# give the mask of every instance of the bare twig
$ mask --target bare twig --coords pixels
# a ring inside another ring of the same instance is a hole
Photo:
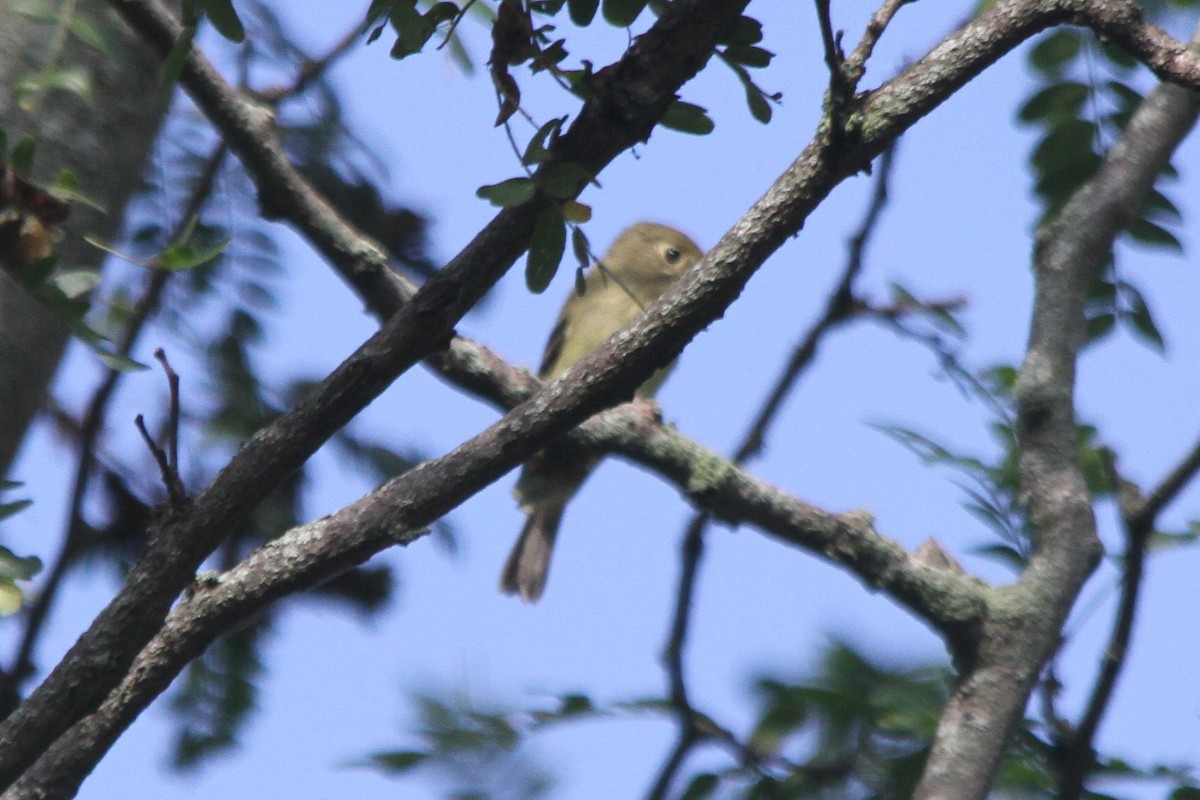
[[[1200,440],[1198,440],[1190,451],[1180,462],[1128,517],[1127,524],[1131,529],[1138,531],[1152,529],[1158,516],[1200,472]]]
[[[825,62],[830,74],[829,89],[830,108],[834,123],[840,131],[844,122],[841,113],[854,90],[847,79],[844,69],[845,60],[841,45],[842,31],[834,31],[831,17],[830,0],[814,0],[820,28]]]
[[[849,83],[851,92],[855,91],[866,69],[866,64],[873,52],[876,45],[898,10],[908,0],[886,0],[874,13],[859,43],[848,57],[844,60],[843,71],[844,77]]]
[[[345,33],[324,55],[314,58],[308,56],[296,49],[301,58],[300,68],[290,84],[261,90],[253,93],[259,100],[270,105],[277,105],[286,99],[301,94],[342,58],[348,54],[353,46],[362,39],[362,25],[356,24]]]
[[[135,424],[143,440],[159,468],[161,478],[165,486],[170,486],[170,476],[171,468],[165,451],[156,443],[146,427],[143,415],[139,414],[135,416]]]
[[[473,6],[476,4],[477,0],[468,0],[463,5],[459,11],[451,21],[448,27],[442,42],[438,45],[437,49],[441,50],[450,42],[459,24]]]
[[[1087,778],[1095,767],[1094,741],[1114,693],[1126,660],[1135,625],[1148,550],[1159,513],[1195,475],[1200,466],[1200,444],[1198,444],[1167,477],[1151,495],[1154,500],[1140,498],[1135,487],[1119,474],[1113,453],[1105,450],[1105,465],[1111,482],[1121,499],[1125,539],[1125,550],[1122,557],[1121,591],[1110,637],[1101,659],[1099,671],[1078,726],[1063,730],[1058,748],[1063,776],[1059,792],[1062,800],[1077,800],[1083,793]]]
[[[169,394],[168,421],[166,436],[165,469],[162,476],[168,493],[169,500],[174,507],[179,508],[186,502],[186,494],[179,471],[178,445],[180,416],[179,375],[171,366],[162,348],[156,348],[154,355],[161,365],[167,378]],[[160,469],[165,465],[160,462]]]

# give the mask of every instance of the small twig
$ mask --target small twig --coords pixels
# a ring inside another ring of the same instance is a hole
[[[87,529],[83,519],[83,503],[92,479],[99,437],[105,426],[111,401],[121,381],[128,373],[109,369],[95,390],[84,413],[78,431],[79,453],[68,506],[66,529],[61,546],[30,610],[11,668],[0,676],[0,719],[12,710],[1,705],[9,698],[18,696],[19,685],[33,672],[33,652],[62,582],[65,577],[82,534]],[[130,357],[147,325],[158,310],[168,282],[173,273],[159,269],[149,269],[142,292],[131,311],[114,350],[119,356]],[[192,218],[199,214],[213,187],[228,154],[228,146],[222,141],[207,159],[169,241],[177,240]]]
[[[859,43],[848,57],[844,60],[842,72],[844,79],[848,81],[851,92],[856,91],[858,84],[866,70],[866,64],[882,35],[899,9],[908,0],[885,0],[882,6],[875,11]]]
[[[867,211],[859,228],[849,241],[847,262],[838,284],[828,299],[823,314],[794,348],[787,364],[776,381],[762,408],[746,434],[733,459],[737,464],[744,464],[761,452],[769,427],[800,376],[810,365],[825,334],[834,327],[847,321],[862,310],[853,292],[853,285],[863,268],[866,248],[888,201],[888,188],[894,160],[894,148],[888,148],[881,156],[873,191]]]
[[[704,536],[709,520],[709,515],[703,511],[693,516],[681,544],[681,571],[669,639],[664,650],[663,661],[668,675],[670,699],[679,723],[679,732],[675,746],[663,765],[646,800],[661,800],[665,797],[678,771],[692,748],[705,738],[697,726],[695,714],[688,696],[684,665],[684,649],[689,629],[690,615],[697,577],[704,550]]]
[[[178,450],[178,438],[180,414],[179,391],[179,376],[172,368],[162,348],[157,348],[154,352],[154,357],[162,366],[168,380],[169,396],[168,453],[169,457],[168,461],[173,472],[177,472],[179,467]]]
[[[830,9],[830,0],[815,0],[816,7],[822,39],[824,58],[830,73],[830,109],[833,121],[840,132],[843,120],[841,111],[852,95],[853,87],[847,79],[845,71],[845,58],[841,48],[841,31],[835,33],[832,23]]]
[[[269,88],[253,93],[259,100],[270,105],[275,105],[288,98],[301,94],[315,81],[326,72],[340,59],[346,55],[362,36],[361,25],[356,24],[340,38],[326,54],[317,58],[310,58],[296,47],[300,60],[300,69],[290,85]]]
[[[1144,500],[1127,521],[1128,527],[1139,530],[1152,528],[1157,517],[1168,504],[1172,502],[1187,485],[1200,471],[1200,440],[1198,440],[1190,451],[1175,469],[1170,472],[1159,485]]]
[[[441,44],[438,45],[437,50],[441,50],[448,44],[455,32],[459,24],[477,0],[468,0],[462,7],[458,14],[452,19]]]
[[[170,493],[173,482],[171,475],[171,470],[166,453],[154,440],[146,427],[143,415],[139,414],[135,416],[135,425],[159,467],[161,478]]]
[[[178,447],[180,412],[179,389],[179,376],[172,368],[162,348],[156,348],[154,355],[161,365],[168,382],[169,395],[168,422],[166,433],[166,449],[156,444],[145,428],[143,417],[139,414],[136,419],[136,423],[159,466],[170,503],[174,506],[182,505],[187,498],[179,472]]]

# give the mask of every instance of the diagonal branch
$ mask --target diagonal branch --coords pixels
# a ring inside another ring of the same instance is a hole
[[[146,554],[132,569],[122,590],[29,699],[0,726],[0,786],[6,786],[64,730],[97,705],[124,674],[135,655],[154,634],[171,603],[226,532],[249,513],[273,486],[293,472],[326,440],[410,366],[446,348],[458,320],[501,277],[526,246],[543,201],[501,211],[443,270],[431,279],[364,344],[304,400],[250,440],[187,511],[173,514],[156,525]],[[717,41],[731,28],[747,0],[687,0],[675,4],[626,52],[559,142],[542,170],[567,160],[597,171],[621,151],[646,137],[681,85],[704,65]],[[295,206],[290,217],[350,279],[377,287],[391,282],[378,247],[359,237],[290,168],[264,114],[249,114],[245,105],[225,105],[224,82],[194,50],[183,67],[184,81],[211,119],[230,122],[229,145],[253,173],[294,179],[288,194],[270,194],[273,184],[259,185],[266,208]],[[169,49],[174,21],[156,0],[122,0],[113,6],[162,53]],[[478,488],[510,468],[511,462],[474,487]]]
[[[566,432],[591,414],[628,396],[657,367],[673,358],[695,334],[723,312],[761,262],[801,227],[810,212],[840,182],[868,164],[886,145],[985,68],[1033,33],[1068,19],[1076,4],[1046,0],[1016,0],[991,7],[913,66],[865,99],[856,118],[858,138],[832,147],[823,132],[696,268],[638,321],[486,431],[440,459],[407,473],[347,509],[346,515],[306,528],[304,537],[328,563],[310,565],[312,571],[351,565],[391,542],[402,541],[528,456],[546,439]],[[432,280],[309,399],[251,441],[185,515],[160,524],[147,557],[132,573],[129,585],[0,735],[0,777],[12,778],[41,752],[45,763],[70,756],[69,736],[47,753],[49,741],[99,703],[157,629],[177,588],[188,581],[199,554],[255,502],[260,487],[301,462],[317,443],[411,363],[445,349],[455,321],[507,267],[526,243],[537,209],[533,204],[502,212],[444,271]],[[641,430],[627,449],[662,446],[660,472],[683,485],[697,504],[768,529],[783,519],[802,546],[813,547],[934,621],[954,642],[978,618],[981,595],[966,578],[912,564],[901,547],[873,534],[866,515],[831,516],[749,478],[700,448],[690,448],[667,433],[652,437]],[[659,38],[639,37],[577,119],[555,156],[588,165],[612,152],[615,137],[645,136],[672,96],[671,81],[700,67],[712,48],[690,50],[697,39],[712,42],[725,30],[712,21],[740,13],[740,4],[678,0],[654,25]],[[1022,706],[1022,694],[1011,692],[981,708],[959,690],[950,722],[970,727],[974,711],[983,712],[989,739],[968,756],[980,759],[987,779],[1003,746],[1005,727]],[[1139,39],[1161,34],[1143,23],[1133,37],[1165,72],[1200,85],[1200,59],[1184,50],[1168,60]],[[1058,560],[1040,554],[1020,587],[1056,596],[1043,577]],[[937,778],[965,770],[963,751],[942,752],[944,767],[925,788],[938,789]],[[1030,351],[1070,359],[1059,336],[1035,337]],[[1130,5],[1113,0],[1086,5],[1098,26]],[[279,154],[231,137],[231,147],[244,158]],[[1010,594],[994,597],[999,624],[1011,620]],[[1036,422],[1036,382],[1023,399],[1026,422]],[[14,797],[40,794],[33,772]],[[983,796],[976,773],[958,796]],[[1082,577],[1072,574],[1062,590],[1072,599]],[[502,390],[475,369],[468,382]],[[122,0],[117,8],[145,8],[146,0]],[[186,82],[200,69],[193,57],[183,71]],[[1028,663],[1020,662],[1016,681],[1028,676]],[[713,507],[713,498],[729,499],[730,506]],[[249,119],[250,131],[262,129],[262,120]],[[981,731],[971,731],[969,743],[979,744]],[[1007,674],[985,674],[1010,684]],[[347,541],[326,534],[334,527]],[[279,204],[292,199],[263,195]],[[1164,47],[1177,43],[1162,33]]]
[[[497,475],[505,454],[515,452],[518,459],[536,448],[541,440],[520,444],[525,429],[545,423],[534,413],[539,394],[476,437],[442,457],[420,465],[338,512],[293,530],[251,553],[241,564],[219,577],[196,581],[131,667],[126,677],[97,710],[69,730],[5,795],[6,800],[68,797],[121,732],[211,641],[273,600],[317,584],[395,544],[407,545],[427,534],[427,524],[476,490],[480,475]],[[966,624],[983,608],[978,584],[958,574],[917,564],[900,545],[877,534],[865,514],[832,515],[798,500],[752,476],[666,426],[637,404],[626,404],[596,416],[567,435],[573,443],[590,448],[603,448],[638,457],[677,484],[692,500],[725,521],[753,523],[778,539],[848,567],[867,582],[909,602],[910,607],[936,608],[940,618]]]
[[[1139,108],[1093,178],[1075,194],[1052,223],[1039,231],[1033,259],[1037,281],[1029,344],[1016,387],[1020,482],[1039,544],[1018,584],[997,590],[975,663],[954,690],[940,721],[927,768],[915,795],[920,798],[984,797],[1000,761],[1003,743],[1022,711],[1043,665],[1057,646],[1063,622],[1101,554],[1089,492],[1077,460],[1074,402],[1076,358],[1085,338],[1084,305],[1088,291],[1108,260],[1115,238],[1129,223],[1177,146],[1195,121],[1195,109],[1173,97],[1181,89],[1163,86]],[[1134,6],[1104,1],[1082,3],[1074,19],[1094,26],[1098,33],[1110,32],[1115,20],[1124,20],[1123,44],[1133,46],[1166,36],[1142,21]],[[1172,60],[1134,50],[1135,54],[1163,65]]]

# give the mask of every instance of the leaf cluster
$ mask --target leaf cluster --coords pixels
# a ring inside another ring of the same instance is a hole
[[[1052,221],[1071,197],[1094,176],[1108,147],[1119,137],[1145,96],[1135,83],[1137,62],[1116,47],[1095,41],[1087,32],[1065,27],[1046,34],[1028,51],[1027,62],[1035,81],[1035,90],[1018,111],[1018,121],[1037,130],[1038,137],[1029,159],[1035,178],[1034,189],[1042,204],[1041,226]],[[1119,276],[1114,259],[1092,289],[1087,308],[1089,342],[1096,342],[1108,336],[1120,323],[1155,350],[1163,351],[1165,344],[1141,291],[1130,281]],[[1124,234],[1135,245],[1182,254],[1183,246],[1178,236],[1183,216],[1162,185],[1179,177],[1175,166],[1168,164]],[[1160,15],[1171,12],[1170,4],[1162,3],[1157,10]]]

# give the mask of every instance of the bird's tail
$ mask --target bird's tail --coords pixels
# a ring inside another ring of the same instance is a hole
[[[507,560],[501,576],[500,589],[504,594],[519,595],[527,603],[537,602],[543,592],[549,569],[553,548],[565,507],[564,503],[543,501],[530,510],[522,531]]]

